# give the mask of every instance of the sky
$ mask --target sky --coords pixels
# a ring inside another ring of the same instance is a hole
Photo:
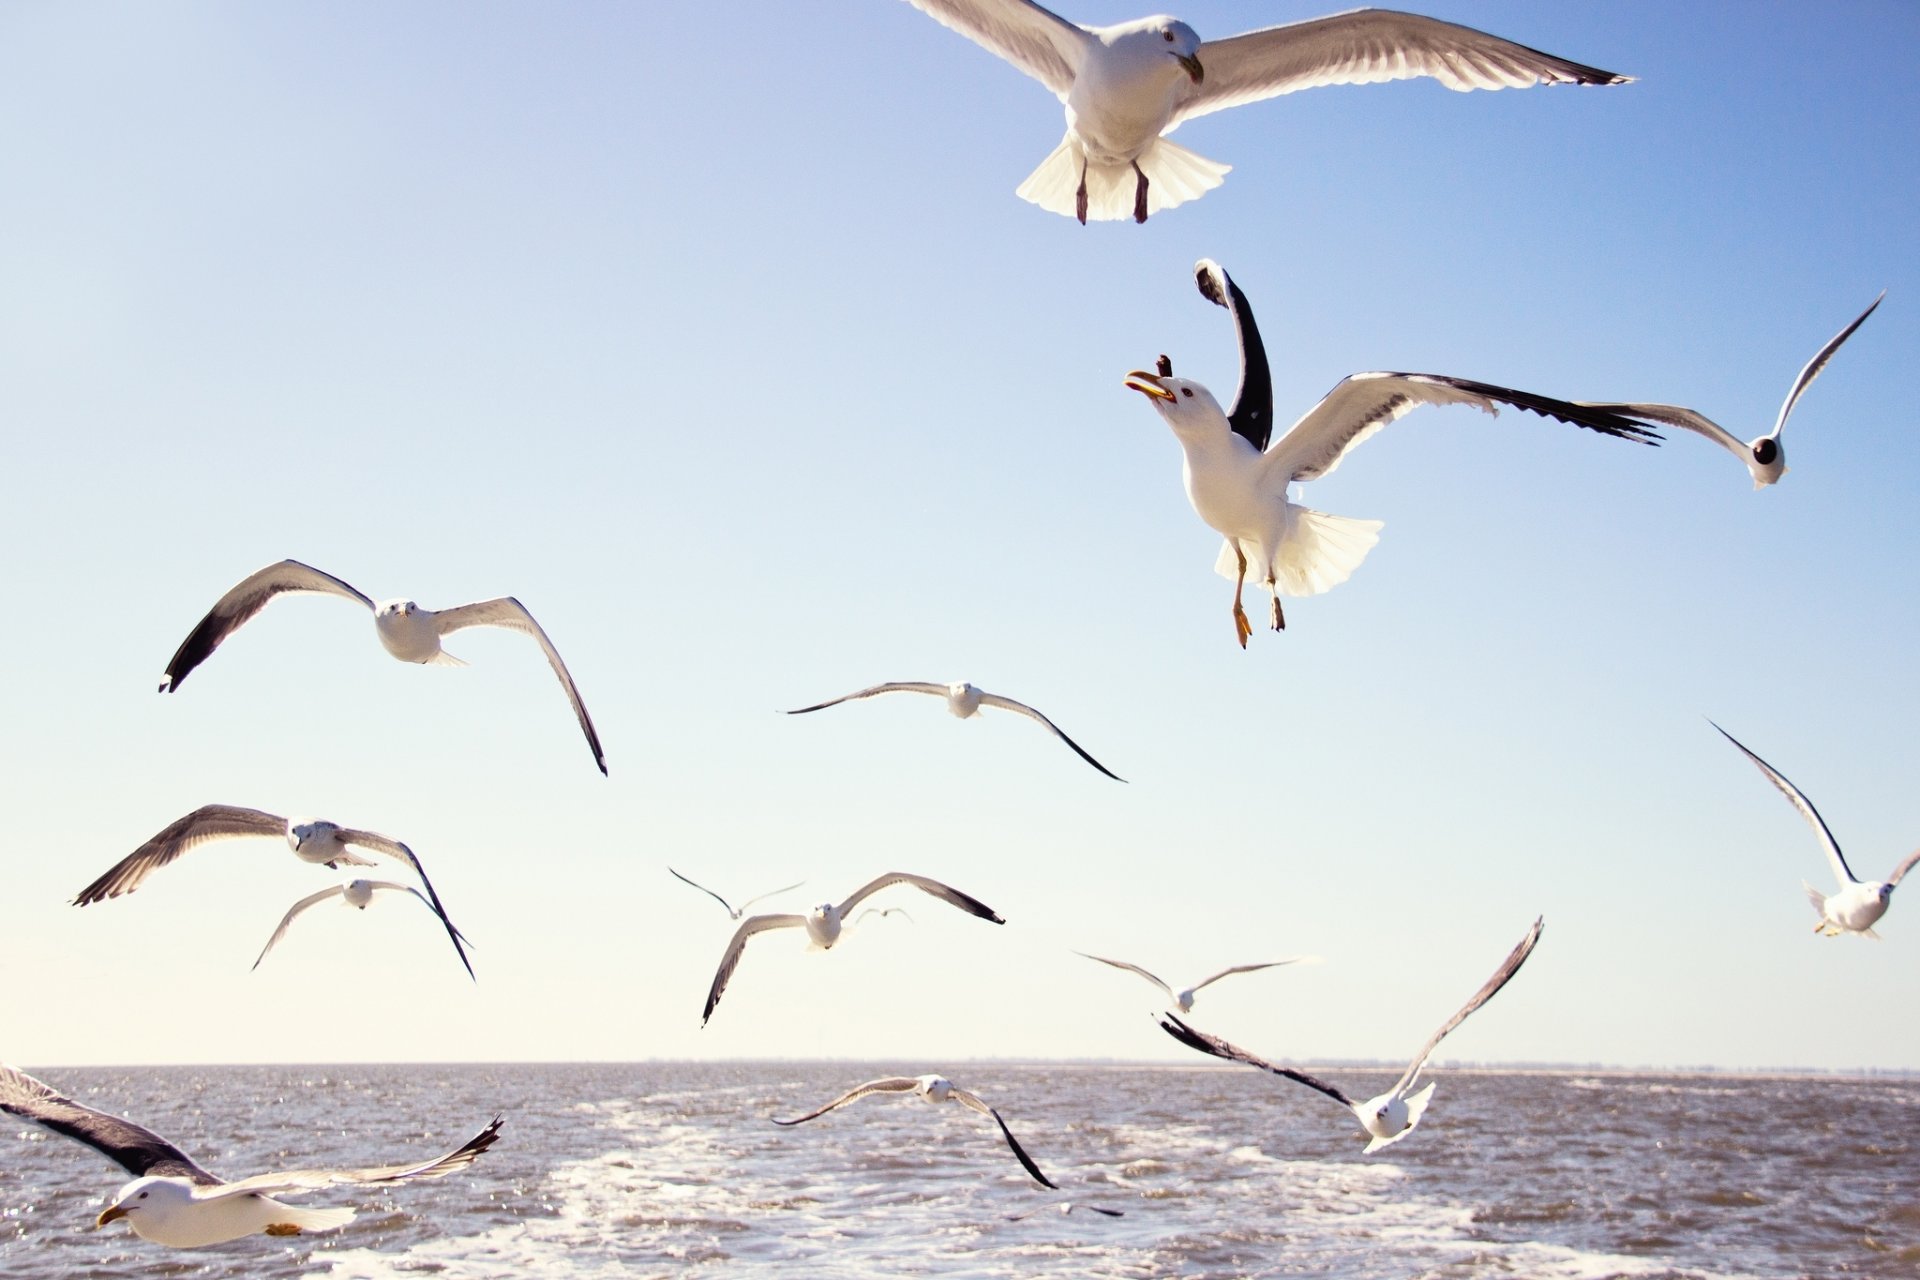
[[[0,520],[10,617],[0,715],[11,868],[0,917],[0,1058],[24,1064],[860,1057],[931,1071],[959,1057],[1189,1059],[1151,1024],[1152,988],[1073,952],[1128,958],[1182,985],[1226,965],[1312,953],[1326,962],[1235,978],[1201,995],[1198,1023],[1272,1057],[1405,1059],[1544,914],[1545,938],[1522,975],[1444,1045],[1440,1061],[1920,1070],[1920,1023],[1898,1011],[1920,970],[1920,904],[1896,899],[1878,941],[1816,938],[1799,882],[1829,877],[1810,830],[1706,720],[1719,722],[1808,792],[1863,875],[1883,876],[1915,843],[1920,438],[1898,386],[1920,338],[1919,8],[1900,2],[1545,5],[1453,0],[1425,11],[1638,78],[1626,87],[1453,93],[1429,82],[1318,89],[1189,122],[1176,140],[1234,168],[1221,188],[1144,224],[1075,225],[1012,195],[1061,136],[1060,106],[1035,82],[898,0],[820,7],[755,0],[671,16],[651,5],[17,3],[0,10]],[[1693,435],[1649,450],[1521,415],[1424,408],[1377,436],[1302,500],[1387,527],[1353,579],[1236,646],[1213,535],[1186,504],[1173,436],[1123,378],[1161,353],[1229,399],[1237,366],[1231,320],[1193,290],[1197,258],[1221,261],[1257,308],[1284,422],[1357,370],[1446,372],[1566,398],[1684,403],[1746,438],[1766,431],[1801,364],[1884,288],[1888,297],[1803,399],[1785,435],[1790,474],[1756,494],[1738,461]],[[77,909],[74,893],[177,816],[210,802],[331,818],[408,841],[473,947],[474,983],[414,902],[311,911],[255,972],[249,964],[289,904],[340,879],[268,841],[203,846],[122,899]],[[286,597],[238,633],[175,695],[154,693],[172,649],[229,585],[286,556],[428,608],[517,595],[565,655],[608,751],[601,778],[536,647],[503,630],[458,635],[464,671],[394,663],[342,600]],[[803,910],[894,869],[939,877],[999,909],[998,927],[901,888],[827,955],[788,932],[755,938],[710,1026],[698,1014],[732,925],[668,865],[734,899],[805,880],[762,909]],[[1017,716],[955,722],[933,699],[886,698],[792,719],[778,713],[885,680],[967,680],[1038,706],[1123,779],[1112,783]],[[1318,15],[1317,5],[1188,2],[1179,13],[1205,37]],[[1060,5],[1089,24],[1137,16],[1102,0]]]

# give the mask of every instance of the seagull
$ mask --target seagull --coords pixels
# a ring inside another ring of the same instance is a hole
[[[1435,1084],[1410,1094],[1426,1062],[1441,1040],[1503,987],[1522,966],[1538,942],[1544,921],[1537,918],[1528,932],[1476,994],[1429,1039],[1391,1090],[1363,1102],[1355,1102],[1336,1087],[1296,1069],[1280,1066],[1214,1036],[1194,1029],[1174,1015],[1167,1013],[1159,1024],[1170,1036],[1201,1052],[1251,1065],[1308,1086],[1353,1111],[1371,1139],[1362,1154],[1370,1154],[1399,1140],[1417,1126],[1429,1103]]]
[[[1531,86],[1538,83],[1621,84],[1632,78],[1570,61],[1466,27],[1408,13],[1365,9],[1267,28],[1205,43],[1189,25],[1164,14],[1097,28],[1072,23],[1027,0],[912,0],[916,7],[1039,81],[1065,105],[1066,134],[1015,194],[1052,212],[1087,220],[1146,219],[1151,213],[1177,206],[1219,186],[1230,167],[1201,157],[1163,136],[1193,117],[1311,87],[1431,77],[1454,91]]]
[[[1363,440],[1421,405],[1466,404],[1496,416],[1502,403],[1617,438],[1655,445],[1661,437],[1642,424],[1605,410],[1446,375],[1366,371],[1346,377],[1269,447],[1272,424],[1272,382],[1266,354],[1247,298],[1218,264],[1202,258],[1194,269],[1201,295],[1233,312],[1240,349],[1241,381],[1233,408],[1225,412],[1204,385],[1173,377],[1171,361],[1161,356],[1157,373],[1129,372],[1124,385],[1145,395],[1173,431],[1185,455],[1185,487],[1197,515],[1226,538],[1215,570],[1235,582],[1233,613],[1237,639],[1244,649],[1252,631],[1240,599],[1249,568],[1272,595],[1271,628],[1285,627],[1279,595],[1308,596],[1344,583],[1375,544],[1382,522],[1334,516],[1292,503],[1287,487],[1326,476]]]
[[[1887,912],[1893,891],[1910,869],[1920,862],[1920,848],[1907,856],[1884,882],[1860,881],[1851,871],[1834,837],[1810,801],[1788,780],[1712,720],[1708,722],[1741,751],[1784,796],[1813,829],[1829,859],[1840,888],[1829,896],[1803,880],[1805,894],[1819,916],[1813,930],[1831,937],[1851,933],[1878,940],[1880,935],[1871,927]]]
[[[857,1100],[875,1093],[914,1094],[930,1103],[955,1102],[992,1118],[999,1127],[1011,1151],[1031,1177],[1044,1187],[1057,1190],[1057,1186],[1045,1176],[1020,1145],[997,1111],[973,1093],[957,1087],[941,1075],[929,1074],[916,1077],[895,1077],[872,1080],[857,1086],[834,1100],[807,1114],[789,1120],[773,1119],[775,1124],[789,1126],[804,1123]]]
[[[840,904],[822,903],[807,914],[769,914],[752,916],[742,922],[730,940],[714,978],[703,1012],[702,1026],[710,1019],[741,957],[748,938],[765,930],[792,927],[805,928],[812,949],[830,950],[840,938],[845,920],[858,904],[877,891],[898,884],[908,884],[969,913],[1002,925],[1006,921],[983,903],[965,893],[927,877],[901,872],[888,872],[863,885]]]
[[[303,898],[290,908],[254,963],[253,968],[257,969],[265,956],[282,938],[295,918],[309,908],[329,898],[341,897],[346,905],[365,911],[376,891],[394,891],[412,894],[435,913],[445,927],[470,977],[475,978],[463,944],[468,942],[460,932],[429,899],[410,886],[393,882],[368,880],[357,878],[343,885],[335,886]]]
[[[375,862],[352,852],[350,845],[383,854],[407,864],[422,881],[429,903],[459,950],[463,939],[447,915],[417,856],[404,843],[376,832],[343,827],[333,822],[299,817],[287,818],[243,806],[205,805],[170,824],[82,890],[71,902],[80,907],[135,891],[153,871],[171,863],[193,847],[221,838],[282,836],[297,857],[303,861],[337,869],[343,866],[376,866]],[[330,890],[295,907],[295,913],[312,902],[340,890]]]
[[[730,919],[736,921],[741,919],[747,907],[760,900],[799,888],[805,882],[797,882],[786,887],[758,895],[743,902],[737,909],[715,892],[679,873],[669,866],[668,871],[678,879],[716,899],[729,914]]]
[[[1138,965],[1123,961],[1077,952],[1075,953],[1107,965],[1132,972],[1161,988],[1184,1014],[1191,1011],[1196,993],[1201,989],[1225,977],[1299,962],[1318,963],[1318,957],[1290,957],[1281,961],[1246,964],[1229,967],[1177,992],[1167,983]]]
[[[1802,393],[1811,385],[1843,343],[1854,333],[1885,297],[1884,289],[1869,307],[1829,341],[1801,370],[1781,407],[1772,432],[1744,443],[1696,410],[1672,405],[1604,402],[1577,402],[1584,408],[1616,413],[1694,432],[1718,444],[1743,461],[1753,478],[1755,491],[1776,483],[1787,470],[1779,435]]]
[[[506,597],[434,611],[402,598],[377,603],[345,581],[290,558],[255,572],[224,594],[178,648],[169,663],[159,691],[172,692],[233,633],[279,595],[294,592],[330,593],[357,602],[372,612],[377,634],[385,650],[400,661],[447,666],[468,665],[441,649],[441,637],[473,626],[497,626],[528,634],[536,640],[563,687],[601,773],[607,774],[604,752],[571,675],[544,630],[516,598]]]
[[[1042,725],[1092,767],[1113,780],[1125,782],[1097,761],[1037,709],[1010,698],[987,692],[965,682],[941,684],[931,682],[906,681],[879,684],[828,701],[789,711],[789,715],[805,714],[847,702],[895,692],[922,693],[944,698],[951,714],[960,719],[974,718],[983,705],[1021,713]]]
[[[230,1183],[212,1175],[160,1136],[138,1124],[75,1102],[23,1072],[0,1064],[0,1109],[92,1147],[135,1176],[97,1218],[97,1228],[123,1218],[140,1237],[173,1248],[194,1248],[221,1243],[256,1233],[282,1237],[340,1228],[355,1217],[354,1209],[306,1209],[271,1198],[342,1185],[387,1185],[416,1179],[440,1177],[466,1166],[495,1143],[501,1123],[499,1116],[457,1149],[421,1164],[352,1169],[315,1169],[263,1174]]]
[[[1051,1207],[1063,1216],[1068,1216],[1077,1209],[1082,1209],[1109,1217],[1124,1217],[1124,1211],[1068,1200]],[[1034,1209],[1006,1216],[1008,1221],[1022,1221],[1046,1210]]]

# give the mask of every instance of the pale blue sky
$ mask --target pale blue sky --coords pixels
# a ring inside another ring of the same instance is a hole
[[[1808,790],[1863,873],[1883,875],[1920,837],[1912,788],[1920,449],[1900,385],[1920,336],[1918,9],[1908,3],[1545,6],[1460,0],[1425,10],[1640,79],[1624,88],[1452,94],[1429,82],[1313,91],[1192,122],[1178,140],[1235,168],[1221,189],[1144,225],[1075,226],[1011,195],[1060,136],[1060,108],[1040,87],[897,0],[815,5],[14,5],[0,11],[0,526],[12,596],[0,755],[12,799],[9,890],[0,900],[0,1058],[54,1062],[861,1055],[935,1066],[958,1055],[1181,1057],[1147,1021],[1150,989],[1069,952],[1123,955],[1181,982],[1228,963],[1313,951],[1326,965],[1239,978],[1203,996],[1202,1024],[1272,1054],[1404,1057],[1544,912],[1548,931],[1527,972],[1446,1046],[1465,1059],[1920,1069],[1920,1024],[1880,1011],[1920,974],[1920,900],[1895,902],[1882,943],[1816,939],[1798,882],[1828,874],[1806,827],[1702,718],[1713,716]],[[1121,377],[1159,354],[1230,395],[1232,325],[1192,289],[1197,257],[1221,260],[1258,308],[1286,421],[1349,372],[1381,368],[1453,373],[1564,397],[1682,402],[1748,437],[1767,429],[1799,365],[1884,287],[1890,295],[1803,401],[1787,433],[1790,475],[1756,494],[1736,461],[1693,436],[1643,450],[1518,415],[1422,410],[1375,439],[1305,500],[1387,528],[1349,584],[1289,608],[1290,631],[1234,647],[1213,536],[1183,499],[1176,443]],[[256,973],[246,968],[288,904],[330,881],[270,843],[200,849],[126,899],[77,910],[66,899],[169,820],[213,800],[330,817],[409,840],[475,947],[471,985],[429,919],[403,902],[306,918]],[[599,777],[536,650],[504,632],[460,636],[465,672],[395,664],[348,606],[316,597],[274,604],[173,697],[152,692],[173,646],[233,581],[287,555],[431,607],[514,593],[547,625],[598,721],[613,773]],[[697,1014],[730,926],[666,864],[738,897],[804,877],[794,910],[895,868],[941,876],[1001,910],[1000,929],[920,899],[821,957],[790,935],[756,939],[710,1028]],[[1109,783],[1018,719],[955,723],[928,699],[775,714],[883,679],[966,679],[1039,705],[1130,784]],[[1325,8],[1195,1],[1179,15],[1214,37]],[[1138,11],[1089,0],[1064,15],[1104,22]]]

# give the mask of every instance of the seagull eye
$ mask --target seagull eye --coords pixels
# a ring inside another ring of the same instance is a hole
[[[1168,42],[1173,42],[1175,38],[1174,33],[1169,29],[1163,31],[1164,40]]]
[[[144,1199],[148,1197],[149,1193],[143,1190],[138,1197],[140,1199]]]
[[[1191,388],[1182,388],[1182,392],[1185,397],[1192,398],[1193,393]]]

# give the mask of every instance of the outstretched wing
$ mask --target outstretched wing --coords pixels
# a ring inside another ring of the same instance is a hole
[[[1312,87],[1339,84],[1360,84],[1429,77],[1456,91],[1530,86],[1542,83],[1621,84],[1632,78],[1575,62],[1468,27],[1418,15],[1387,10],[1362,9],[1203,42],[1197,55],[1205,74],[1200,84],[1182,84],[1183,98],[1173,117],[1175,123],[1219,110]]]
[[[378,852],[406,863],[419,878],[426,891],[424,901],[441,921],[471,978],[475,978],[464,948],[465,940],[448,916],[419,859],[405,843],[376,832],[359,829],[341,829],[339,839],[345,843]],[[408,888],[406,886],[394,886],[376,881],[384,887]]]
[[[170,863],[190,849],[214,839],[246,836],[285,837],[286,818],[255,809],[226,805],[207,805],[174,821],[77,894],[73,905],[85,905],[134,891],[151,872]]]
[[[1137,964],[1093,955],[1089,953],[1075,953],[1087,958],[1092,959],[1104,964],[1134,973],[1161,988],[1166,994],[1169,1000],[1175,999],[1175,994],[1166,982]]]
[[[1207,977],[1191,988],[1196,992],[1213,983],[1228,976],[1296,963],[1304,960],[1311,961],[1312,957],[1290,957],[1281,961],[1246,964],[1229,967]]]
[[[1529,930],[1482,987],[1433,1035],[1416,1056],[1393,1090],[1394,1096],[1403,1096],[1414,1085],[1425,1062],[1443,1038],[1496,994],[1520,969],[1537,944],[1543,928],[1543,918],[1537,918]]]
[[[983,692],[981,698],[982,704],[1012,711],[1026,716],[1043,725],[1087,763],[1106,776],[1117,781],[1126,781],[1114,774],[1077,744],[1046,716],[1034,708],[1010,698]]]
[[[1164,1013],[1158,1025],[1173,1038],[1201,1052],[1255,1067],[1300,1083],[1321,1093],[1344,1106],[1351,1108],[1355,1105],[1341,1090],[1301,1071],[1275,1064],[1219,1038],[1193,1028],[1171,1013]]]
[[[423,1163],[355,1169],[313,1169],[264,1174],[221,1185],[215,1190],[195,1196],[201,1200],[221,1198],[239,1194],[282,1195],[340,1185],[380,1185],[420,1179],[437,1178],[467,1166],[496,1142],[503,1117],[496,1116],[485,1128],[456,1149]]]
[[[184,1177],[201,1186],[217,1186],[220,1180],[204,1170],[165,1139],[138,1124],[83,1105],[58,1093],[46,1084],[10,1066],[0,1065],[0,1109],[96,1149],[135,1177],[146,1175]]]
[[[741,957],[747,940],[756,933],[769,929],[787,927],[804,927],[806,917],[798,914],[768,914],[750,917],[742,922],[732,936],[714,977],[702,1016],[702,1027],[710,1019]]]
[[[856,905],[874,892],[896,884],[908,884],[976,916],[1001,924],[1006,922],[989,907],[973,897],[942,883],[923,876],[899,872],[891,872],[878,877],[854,892],[837,909],[844,920]]]
[[[1814,381],[1838,349],[1877,307],[1886,295],[1884,289],[1869,307],[1825,345],[1800,372],[1781,407],[1771,437],[1778,438],[1787,419],[1804,390]]]
[[[911,0],[915,7],[1039,81],[1064,101],[1084,60],[1086,46],[1093,40],[1089,32],[1026,0]]]
[[[252,968],[257,969],[267,953],[284,937],[294,919],[311,907],[327,899],[344,895],[345,885],[336,885],[305,897],[295,903],[287,912],[255,961]]]
[[[789,714],[803,714],[823,709],[849,701],[864,699],[891,692],[914,692],[928,694],[945,698],[948,694],[948,686],[926,682],[890,682],[873,686],[827,701],[786,712]]]
[[[1030,1176],[1041,1185],[1050,1189],[1058,1189],[1055,1183],[1048,1179],[1022,1147],[997,1111],[971,1092],[957,1088],[952,1088],[949,1095],[953,1100],[993,1119],[1000,1129],[1010,1149]]]
[[[1266,451],[1273,427],[1273,390],[1268,359],[1249,303],[1244,294],[1217,263],[1204,258],[1195,265],[1196,283],[1202,296],[1233,313],[1241,364],[1239,385],[1234,404],[1227,416],[1232,430],[1250,442],[1258,453]]]
[[[741,910],[744,912],[746,908],[759,901],[802,887],[805,882],[796,882],[793,884],[760,894],[743,902]]]
[[[1305,482],[1331,474],[1350,451],[1385,426],[1423,405],[1466,404],[1496,417],[1501,403],[1604,434],[1647,444],[1657,444],[1661,438],[1643,424],[1604,409],[1446,375],[1391,372],[1365,372],[1343,379],[1265,454],[1261,464],[1265,477]]]
[[[908,1077],[893,1077],[873,1080],[857,1086],[833,1100],[811,1112],[791,1119],[773,1119],[773,1123],[784,1126],[797,1125],[811,1120],[871,1094],[883,1092],[890,1093],[912,1093],[920,1087],[920,1079]]]
[[[1920,861],[1920,849],[1916,849],[1905,858],[1894,870],[1885,882],[1890,886],[1897,886],[1908,872]]]
[[[737,914],[727,901],[715,892],[689,879],[669,866],[668,869],[671,874],[682,881],[714,898],[728,913],[730,917],[737,918]],[[743,902],[742,911],[749,904]]]
[[[571,675],[546,633],[521,603],[513,596],[459,606],[435,612],[435,622],[439,634],[444,635],[473,626],[497,626],[518,631],[531,636],[537,641],[565,692],[600,771],[606,776],[607,767],[603,751],[595,729]]]
[[[1811,803],[1797,787],[1717,724],[1709,720],[1710,724],[1743,753],[1787,799],[1814,831],[1829,859],[1840,886],[1860,883],[1846,862],[1839,846],[1824,821]]]
[[[175,692],[190,672],[211,655],[220,643],[279,595],[294,592],[318,592],[338,595],[359,602],[371,612],[375,604],[350,584],[296,560],[288,559],[255,572],[224,594],[178,648],[169,663],[159,691]]]

